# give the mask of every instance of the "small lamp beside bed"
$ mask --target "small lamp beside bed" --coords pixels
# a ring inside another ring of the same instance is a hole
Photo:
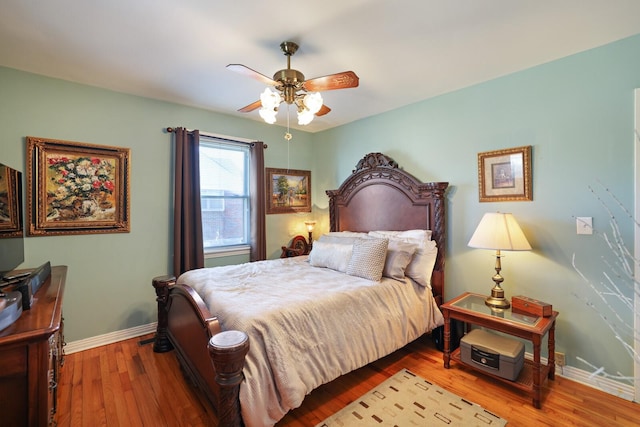
[[[523,251],[532,249],[520,227],[514,217],[511,213],[485,213],[470,240],[467,246],[475,248],[496,250],[496,260],[495,267],[496,273],[492,278],[495,284],[491,291],[491,296],[485,300],[485,304],[490,307],[500,309],[506,309],[510,307],[510,303],[504,296],[504,290],[500,287],[504,279],[500,274],[501,268],[501,250],[516,251]]]
[[[314,229],[316,222],[317,221],[306,221],[304,222],[308,232],[308,251],[310,252],[312,248],[313,244],[312,233]]]

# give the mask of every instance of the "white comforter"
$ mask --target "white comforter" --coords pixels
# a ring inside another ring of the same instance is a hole
[[[430,289],[422,287],[409,279],[405,282],[384,278],[382,282],[374,282],[328,269],[309,266],[306,256],[189,271],[177,280],[193,287],[205,302],[212,314],[218,316],[223,330],[241,330],[249,335],[250,347],[243,373],[245,378],[240,389],[240,400],[243,419],[247,427],[272,426],[290,410],[299,406],[307,394],[320,385],[387,355],[443,323],[443,318],[432,297]]]

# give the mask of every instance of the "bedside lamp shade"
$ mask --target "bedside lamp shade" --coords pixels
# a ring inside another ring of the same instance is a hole
[[[524,251],[532,249],[529,243],[513,215],[509,213],[486,213],[480,222],[470,240],[467,246],[475,248],[496,250],[496,263],[495,267],[496,273],[493,277],[495,284],[491,292],[491,297],[488,297],[485,302],[489,306],[497,308],[509,308],[510,304],[504,297],[504,291],[500,285],[504,280],[500,274],[501,266],[501,250],[516,251]]]
[[[532,249],[519,225],[512,214],[508,213],[486,213],[476,229],[468,244],[469,247],[484,249],[520,251],[524,251]]]
[[[316,222],[317,221],[310,221],[310,220],[304,222],[308,232],[308,242],[309,252],[312,248],[313,244],[312,233],[314,229]]]

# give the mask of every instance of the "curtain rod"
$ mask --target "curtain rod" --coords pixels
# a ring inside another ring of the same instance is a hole
[[[230,136],[199,131],[200,135],[202,136],[225,140],[250,144],[260,141],[256,140],[248,139]],[[166,130],[169,133],[173,133],[175,129],[172,127],[167,127]],[[193,132],[193,130],[187,129],[187,132]],[[264,148],[267,148],[266,143]]]

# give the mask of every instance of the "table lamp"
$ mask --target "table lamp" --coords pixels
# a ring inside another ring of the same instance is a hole
[[[316,222],[317,221],[306,221],[304,222],[308,232],[308,251],[311,251],[313,243],[312,237],[312,233],[314,229]]]
[[[505,309],[510,307],[510,303],[504,297],[504,291],[501,286],[504,279],[500,274],[501,268],[501,250],[516,251],[523,251],[532,249],[520,227],[511,213],[486,213],[480,222],[470,240],[467,246],[475,248],[496,250],[496,260],[495,267],[496,273],[492,278],[495,284],[491,291],[491,296],[486,298],[485,304],[491,307],[496,308]]]

